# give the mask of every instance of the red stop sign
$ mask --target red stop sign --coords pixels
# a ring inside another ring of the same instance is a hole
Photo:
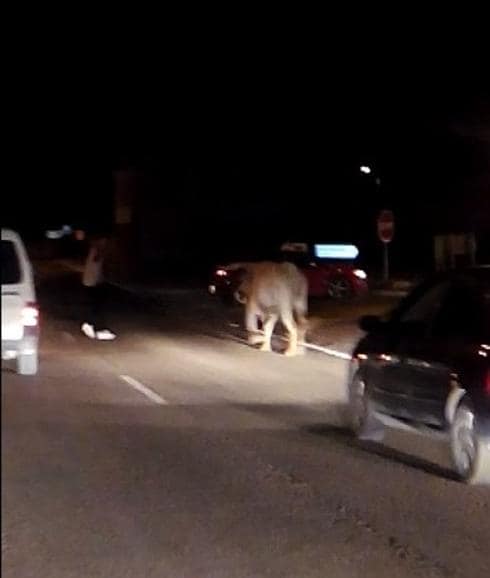
[[[392,211],[388,210],[383,210],[380,214],[377,221],[377,226],[378,236],[380,240],[384,243],[388,243],[392,241],[394,234],[394,215]]]

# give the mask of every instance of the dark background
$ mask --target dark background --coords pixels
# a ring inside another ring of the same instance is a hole
[[[124,168],[138,169],[148,176],[167,205],[188,214],[187,243],[203,243],[218,258],[225,244],[231,254],[245,247],[271,245],[286,239],[357,243],[373,260],[380,250],[375,233],[376,216],[381,208],[392,208],[397,218],[397,234],[391,249],[407,267],[417,267],[422,249],[416,247],[438,232],[464,232],[482,224],[489,211],[490,103],[484,75],[451,65],[444,69],[432,61],[428,67],[372,63],[371,67],[338,62],[333,67],[318,60],[282,58],[278,55],[250,62],[230,60],[222,63],[173,60],[171,68],[143,60],[128,62],[114,61],[104,69],[62,68],[33,60],[13,92],[12,135],[9,148],[9,190],[3,201],[4,222],[31,237],[42,235],[46,227],[72,223],[94,230],[111,228],[113,205],[112,170]],[[373,176],[360,175],[360,164],[373,166]],[[378,189],[373,178],[382,179]]]

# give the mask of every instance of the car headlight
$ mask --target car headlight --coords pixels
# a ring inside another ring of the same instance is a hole
[[[222,269],[217,269],[215,273],[217,275],[215,276],[224,277],[228,275],[228,274],[226,270]]]
[[[353,271],[353,274],[360,279],[365,280],[367,279],[367,274],[364,270],[358,269],[357,269]]]

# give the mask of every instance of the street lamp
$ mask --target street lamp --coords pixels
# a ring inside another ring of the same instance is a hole
[[[360,168],[360,172],[366,175],[370,175],[374,172],[373,171],[371,167],[367,165],[361,165]],[[381,179],[378,177],[374,177],[374,181],[378,189],[379,190],[381,183]]]

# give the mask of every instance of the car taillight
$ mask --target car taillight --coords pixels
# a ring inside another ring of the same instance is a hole
[[[29,327],[33,327],[38,325],[39,315],[39,311],[36,303],[26,303],[22,310],[22,321],[23,325]]]

